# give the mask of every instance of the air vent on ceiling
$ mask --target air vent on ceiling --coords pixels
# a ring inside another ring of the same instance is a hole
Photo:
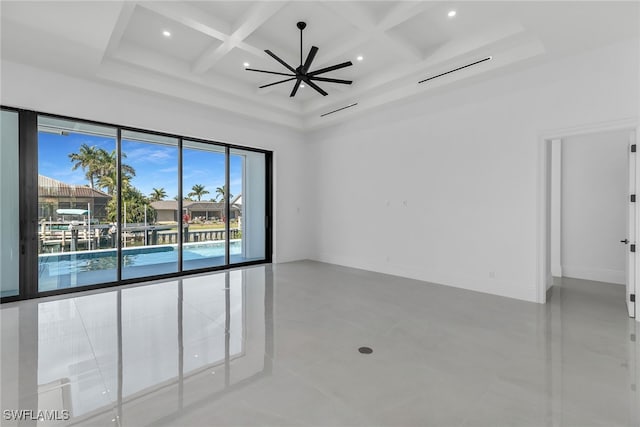
[[[425,79],[418,82],[420,84],[437,78],[469,67],[488,61],[492,59],[492,56],[489,56],[485,58],[466,65],[453,69],[439,74]]]
[[[354,106],[358,105],[358,103],[354,103],[337,109],[320,115],[320,117],[322,117],[338,112],[348,108],[354,107]]]

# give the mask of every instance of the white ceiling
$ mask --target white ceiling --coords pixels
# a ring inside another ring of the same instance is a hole
[[[1,4],[2,58],[58,71],[86,78],[166,95],[301,129],[311,129],[345,120],[368,109],[413,96],[429,96],[429,91],[453,88],[463,80],[483,78],[604,45],[624,38],[639,37],[640,2],[515,2],[343,1],[11,1],[3,0]],[[354,65],[322,76],[354,80],[351,86],[328,83],[318,84],[330,94],[324,97],[308,87],[299,90],[295,98],[289,97],[293,82],[262,89],[257,87],[282,78],[244,70],[243,63],[248,61],[253,68],[284,72],[288,71],[263,52],[269,49],[295,67],[299,61],[299,32],[295,25],[300,19],[309,25],[304,33],[304,56],[312,45],[320,48],[311,70],[350,60]],[[422,84],[417,81],[481,59],[492,55],[492,60]],[[354,103],[358,106],[322,118],[323,113]],[[454,18],[447,17],[450,10],[458,12]],[[172,32],[169,38],[162,36],[164,30]],[[359,54],[365,58],[360,62],[355,59]]]

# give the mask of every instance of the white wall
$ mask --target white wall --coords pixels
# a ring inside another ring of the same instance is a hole
[[[555,139],[550,142],[550,148],[549,152],[551,169],[549,182],[550,186],[550,240],[550,248],[549,252],[551,273],[553,277],[562,277],[562,264],[561,260],[562,246],[561,230],[562,216],[562,139]],[[548,287],[552,286],[552,281],[548,281]]]
[[[56,114],[148,129],[266,149],[274,150],[274,261],[281,262],[308,258],[310,254],[310,230],[308,212],[312,195],[307,189],[308,170],[306,145],[301,134],[294,130],[203,106],[149,93],[92,82],[4,60],[2,64],[0,104]]]
[[[635,40],[616,44],[584,54],[478,82],[464,84],[449,92],[424,93],[405,102],[382,108],[345,123],[303,137],[299,132],[169,98],[91,82],[6,61],[2,62],[1,104],[173,133],[275,150],[274,159],[275,193],[275,261],[309,258],[532,301],[536,301],[539,135],[546,130],[639,116],[639,43]]]
[[[627,237],[626,225],[628,184],[627,167],[627,155],[630,131],[619,131],[571,137],[562,140],[562,270],[563,276],[621,284],[625,284],[625,258],[628,247],[618,242]]]
[[[344,124],[316,132],[311,138],[316,180],[316,259],[324,261],[538,302],[537,288],[539,147],[541,133],[548,130],[637,116],[640,72],[638,40],[619,43],[584,54],[497,77],[445,93],[424,94],[400,105],[382,109]]]

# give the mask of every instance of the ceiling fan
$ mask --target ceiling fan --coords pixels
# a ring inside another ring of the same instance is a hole
[[[295,69],[269,50],[265,50],[266,53],[288,69],[291,73],[284,73],[248,68],[244,69],[251,71],[278,75],[289,76],[290,78],[261,86],[260,88],[271,86],[294,80],[297,80],[289,97],[295,96],[302,82],[304,82],[324,96],[329,94],[312,81],[317,81],[344,84],[352,84],[352,80],[346,80],[321,77],[317,77],[318,75],[353,65],[351,61],[349,61],[310,72],[309,69],[318,51],[317,46],[312,46],[305,62],[303,64],[302,45],[302,33],[306,26],[306,22],[298,22],[297,27],[300,31],[300,66]]]

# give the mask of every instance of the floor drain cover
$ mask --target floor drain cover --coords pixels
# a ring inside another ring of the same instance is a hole
[[[361,347],[357,350],[361,353],[364,354],[370,354],[374,351],[369,347]]]

